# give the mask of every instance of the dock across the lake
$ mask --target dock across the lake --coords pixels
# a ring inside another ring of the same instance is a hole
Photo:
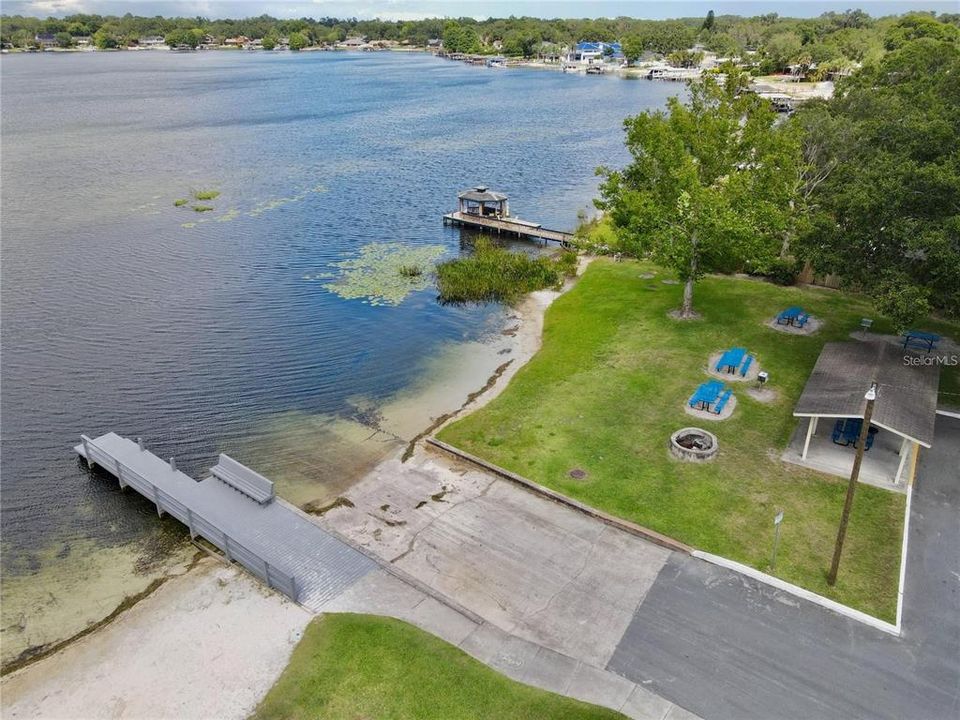
[[[455,211],[444,215],[443,220],[446,225],[470,227],[492,233],[512,235],[517,237],[540,241],[550,241],[559,243],[562,247],[572,247],[574,243],[574,235],[567,232],[543,228],[540,224],[513,217],[500,217]]]
[[[213,475],[199,481],[178,470],[174,461],[167,462],[145,449],[143,445],[111,432],[94,439],[84,436],[74,450],[92,466],[99,466],[116,477],[121,488],[131,487],[156,505],[159,515],[167,513],[186,525],[192,537],[200,536],[222,550],[228,561],[236,561],[269,585],[309,608],[316,609],[378,566],[373,560],[318,526],[297,509],[274,497],[270,481],[224,455],[212,470]]]

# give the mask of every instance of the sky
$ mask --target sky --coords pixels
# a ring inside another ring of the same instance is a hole
[[[899,14],[912,10],[932,10],[942,13],[960,12],[960,0],[727,0],[720,2],[689,0],[328,0],[290,0],[275,2],[264,0],[3,0],[0,4],[3,14],[18,14],[42,17],[86,13],[117,15],[125,14],[221,18],[251,17],[266,14],[281,18],[326,17],[397,20],[465,16],[477,18],[519,16],[580,18],[626,16],[651,19],[704,16],[711,8],[717,13],[749,16],[775,12],[782,16],[797,17],[814,17],[831,10],[841,12],[849,8],[860,8],[874,16]]]

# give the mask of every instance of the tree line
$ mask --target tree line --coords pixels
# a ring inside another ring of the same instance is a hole
[[[207,35],[218,41],[239,36],[270,41],[297,36],[296,43],[305,47],[339,42],[350,36],[362,36],[372,40],[390,40],[425,47],[430,40],[442,39],[446,48],[452,52],[495,53],[526,58],[555,53],[580,41],[621,42],[627,59],[636,60],[647,54],[667,55],[684,52],[697,43],[722,56],[755,56],[758,73],[778,72],[790,66],[817,67],[820,73],[878,59],[889,49],[891,31],[908,37],[911,30],[902,26],[900,17],[873,18],[859,9],[841,13],[829,12],[815,18],[785,18],[774,13],[752,17],[709,14],[705,17],[657,21],[624,17],[591,19],[548,19],[516,17],[481,20],[470,18],[393,21],[326,18],[283,20],[266,15],[241,19],[176,18],[77,14],[62,18],[0,17],[0,41],[15,47],[29,47],[40,34],[56,35],[66,45],[75,37],[91,37],[100,48],[127,47],[145,36],[163,36],[191,46]],[[960,15],[913,14],[919,24],[932,22],[944,28],[958,28]]]
[[[723,83],[711,76],[691,86],[687,100],[671,99],[667,110],[649,111],[625,121],[626,143],[633,160],[623,169],[601,168],[601,194],[597,204],[615,230],[615,252],[654,259],[675,270],[686,286],[680,316],[695,315],[693,296],[696,280],[709,272],[749,272],[791,283],[806,262],[816,273],[837,275],[846,287],[870,294],[879,310],[904,328],[933,311],[960,318],[960,30],[928,16],[909,15],[890,25],[883,38],[884,51],[851,76],[839,81],[833,98],[810,102],[783,122],[760,97],[745,91],[748,78],[731,66]]]

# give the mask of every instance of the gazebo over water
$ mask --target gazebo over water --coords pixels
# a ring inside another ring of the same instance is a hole
[[[459,208],[460,213],[485,217],[509,218],[509,209],[508,196],[502,193],[491,191],[485,186],[480,185],[458,194]]]

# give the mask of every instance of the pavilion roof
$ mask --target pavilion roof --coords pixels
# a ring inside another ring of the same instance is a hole
[[[462,200],[467,200],[479,202],[500,202],[508,199],[508,196],[502,193],[490,191],[486,186],[476,186],[476,187],[458,194],[458,198]]]
[[[871,423],[929,447],[933,442],[939,380],[939,366],[934,363],[926,364],[908,362],[911,357],[924,357],[882,341],[827,342],[821,353],[794,410],[794,416],[819,417],[864,417],[866,402],[864,396],[873,381],[878,382],[877,395]]]

